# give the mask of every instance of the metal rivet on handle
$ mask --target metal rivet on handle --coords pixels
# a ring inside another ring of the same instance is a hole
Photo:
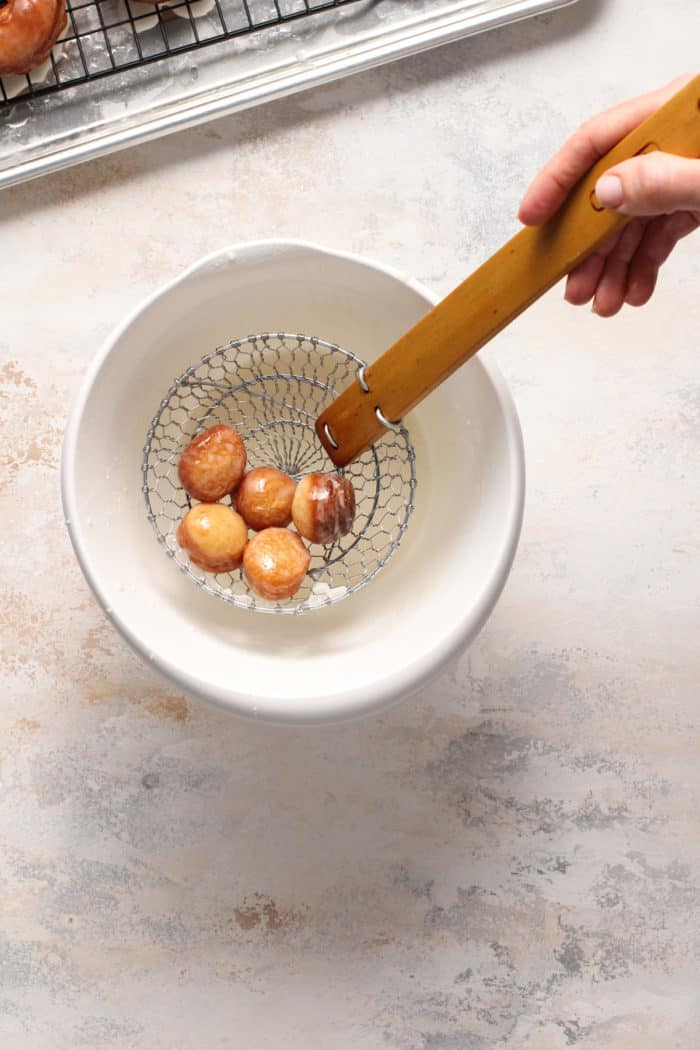
[[[378,405],[375,409],[375,413],[377,418],[382,425],[388,429],[395,431],[400,431],[403,429],[403,425],[401,421],[395,423],[388,420],[384,415]]]
[[[595,190],[592,190],[590,196],[590,202],[592,206],[596,211],[601,212],[605,210],[604,206],[600,204],[600,202],[597,197]]]
[[[324,433],[326,438],[328,442],[334,450],[337,450],[339,446],[332,435],[328,423],[326,422],[323,427]]]

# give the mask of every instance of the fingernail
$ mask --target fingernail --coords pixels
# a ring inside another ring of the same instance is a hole
[[[595,191],[597,197],[600,203],[606,208],[617,208],[623,203],[623,189],[621,180],[619,176],[606,174],[600,177],[596,184]]]

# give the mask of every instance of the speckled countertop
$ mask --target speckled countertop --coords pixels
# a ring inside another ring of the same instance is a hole
[[[77,568],[64,530],[58,495],[58,453],[69,406],[97,345],[128,309],[199,256],[228,242],[265,236],[298,236],[381,258],[445,293],[516,228],[515,207],[529,177],[579,120],[607,104],[697,66],[698,0],[582,0],[574,7],[5,192],[0,197],[3,256],[0,397],[2,699],[0,718],[0,1044],[4,1050],[281,1048],[339,1050],[686,1050],[699,1044],[700,518],[700,239],[686,241],[672,258],[652,305],[606,323],[549,295],[490,347],[511,384],[523,424],[530,476],[520,554],[496,612],[469,652],[427,690],[380,717],[323,730],[283,730],[243,724],[178,695],[131,655],[103,618]]]

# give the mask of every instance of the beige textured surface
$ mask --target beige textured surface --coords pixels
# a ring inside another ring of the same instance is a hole
[[[686,1050],[700,1042],[698,993],[699,833],[700,419],[700,242],[689,240],[677,252],[650,307],[605,323],[550,294],[491,348],[513,387],[524,429],[530,478],[525,528],[513,575],[492,620],[468,653],[427,691],[383,716],[347,727],[287,732],[243,725],[175,694],[128,652],[97,610],[69,550],[57,494],[60,441],[71,399],[99,342],[138,300],[204,253],[236,240],[278,235],[302,237],[375,256],[445,292],[515,229],[515,207],[529,176],[581,117],[696,65],[700,12],[696,0],[583,0],[567,10],[3,193],[0,208],[4,265],[0,365],[0,446],[2,704],[0,712],[0,1039],[3,1050],[97,1047],[208,1050],[215,1047],[434,1050]]]

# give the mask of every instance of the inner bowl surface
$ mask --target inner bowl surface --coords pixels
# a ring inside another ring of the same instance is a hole
[[[137,309],[98,352],[77,400],[63,443],[62,487],[66,519],[79,562],[106,614],[138,653],[182,689],[244,715],[280,722],[323,722],[356,716],[395,700],[419,687],[473,638],[490,614],[509,572],[520,531],[524,490],[522,443],[516,414],[503,380],[490,362],[474,358],[404,420],[416,454],[416,505],[401,546],[381,574],[347,600],[301,617],[252,616],[192,586],[160,549],[144,509],[140,475],[144,436],[163,394],[186,368],[216,347],[258,331],[305,332],[342,347],[368,363],[374,360],[435,303],[428,291],[398,273],[358,258],[292,240],[235,246],[204,259]]]

